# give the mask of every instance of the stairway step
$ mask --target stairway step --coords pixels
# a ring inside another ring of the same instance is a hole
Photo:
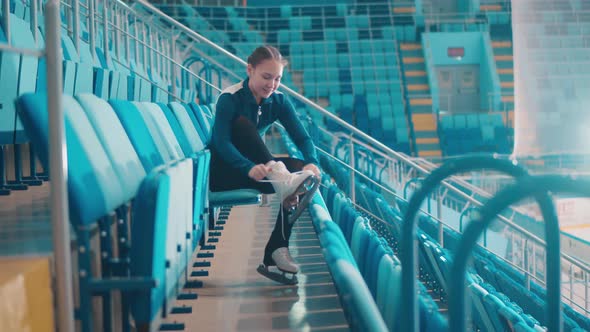
[[[492,47],[495,48],[511,48],[512,46],[512,42],[510,41],[492,41]]]
[[[427,75],[426,71],[422,70],[408,70],[410,71],[406,71],[405,74],[406,77],[426,77]]]
[[[501,102],[514,102],[514,96],[502,96],[501,100],[503,101]]]
[[[425,63],[405,63],[404,66],[405,72],[416,71],[425,71],[426,67],[425,68]]]
[[[411,106],[411,113],[414,114],[428,114],[432,115],[433,113],[432,105],[415,105]]]
[[[497,61],[513,61],[513,55],[495,55],[494,58]]]
[[[405,13],[406,14],[412,14],[416,12],[416,11],[415,7],[394,7],[393,10],[394,13],[399,14]]]
[[[512,81],[513,82],[508,81],[504,81],[502,82],[501,83],[501,87],[504,88],[514,88],[514,82]]]
[[[498,4],[488,4],[484,5],[480,5],[480,11],[484,12],[487,11],[502,11],[502,6]]]
[[[432,106],[432,98],[414,98],[410,99],[410,105],[419,105]]]
[[[438,137],[433,137],[429,138],[416,138],[416,143],[421,145],[424,144],[440,144],[440,141]]]
[[[413,85],[425,85],[429,86],[429,82],[427,77],[425,76],[421,76],[423,77],[406,77],[406,83],[408,86]],[[430,92],[418,91],[421,95],[428,94]]]
[[[500,68],[497,70],[499,74],[512,74],[513,76],[514,72],[514,69],[512,68],[501,68],[500,70]]]
[[[431,144],[417,144],[417,148],[419,152],[422,151],[440,151],[440,144],[438,143],[435,143]]]
[[[514,75],[512,74],[501,74],[500,77],[500,81],[503,82],[514,82]]]
[[[437,126],[436,125],[436,119],[435,119],[433,114],[431,113],[429,114],[412,114],[412,122],[414,126],[415,131],[422,131],[435,130]]]
[[[422,45],[419,43],[401,43],[400,48],[400,49],[404,51],[417,50],[422,50]]]
[[[402,62],[405,64],[410,64],[423,63],[425,62],[424,57],[402,57]]]
[[[422,92],[429,91],[429,85],[427,84],[408,84],[407,89],[408,87],[408,91],[420,91]]]
[[[511,61],[498,61],[497,60],[496,65],[497,70],[506,69],[513,69],[514,67],[514,63]]]
[[[424,56],[423,50],[419,49],[415,49],[417,50],[402,50],[401,53],[401,57],[404,58],[415,58],[413,57],[419,58],[423,58]]]
[[[436,130],[436,128],[429,128],[431,129],[421,131],[416,129],[414,133],[416,140],[421,139],[434,139],[434,138],[438,139],[438,134]],[[422,143],[425,144],[433,144],[431,143]]]
[[[513,49],[511,48],[495,48],[493,51],[494,55],[513,55]]]
[[[442,156],[442,154],[440,150],[428,150],[424,151],[420,150],[418,152],[418,156],[421,157],[438,157]]]

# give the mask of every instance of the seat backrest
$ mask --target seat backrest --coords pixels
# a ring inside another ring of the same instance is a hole
[[[166,297],[165,287],[166,283],[166,253],[168,230],[167,205],[169,201],[170,189],[170,178],[165,174],[163,165],[160,169],[155,168],[148,174],[138,190],[137,199],[132,212],[134,218],[142,221],[131,223],[131,231],[133,244],[130,250],[130,271],[132,277],[152,277],[156,282],[156,286],[149,290],[137,292],[130,299],[130,308],[135,322],[144,323],[152,321],[160,309]]]
[[[113,108],[134,147],[145,170],[148,174],[155,167],[163,164],[164,160],[153,138],[141,113],[133,103],[125,100],[110,100],[109,102]]]
[[[2,109],[0,112],[0,144],[5,144],[22,143],[28,140],[24,134],[24,130],[15,110],[14,100],[20,95],[26,93],[31,93],[36,91],[37,74],[39,61],[36,57],[29,55],[21,55],[11,52],[2,52],[0,55],[0,106]],[[28,23],[13,14],[10,14],[11,26],[10,44],[14,47],[29,49],[35,49],[36,45]],[[7,43],[7,38],[2,27],[0,27],[0,41]]]
[[[193,152],[188,136],[186,136],[185,132],[180,124],[178,119],[169,107],[165,104],[161,103],[157,103],[157,105],[161,110],[168,122],[185,156],[190,156]]]
[[[363,279],[354,266],[345,260],[338,260],[335,264],[338,274],[335,278],[335,282],[337,283],[341,299],[344,299],[342,304],[349,313],[349,321],[352,321],[351,330],[368,331],[388,331],[382,317]]]
[[[186,136],[191,146],[192,152],[197,152],[202,150],[206,147],[202,139],[199,135],[199,133],[192,120],[189,113],[193,114],[189,106],[187,110],[188,105],[183,105],[177,102],[173,102],[169,104],[172,111],[176,117]]]
[[[483,298],[488,294],[488,291],[483,288],[479,285],[475,283],[471,283],[468,287],[470,289],[472,308],[472,318],[475,325],[480,329],[487,331],[494,331],[494,326],[486,310],[485,306],[483,302]]]
[[[211,141],[212,128],[214,119],[213,115],[210,111],[207,106],[203,105],[198,105],[194,103],[191,103],[190,106],[196,119],[197,120],[202,131],[203,136],[205,139],[205,143],[207,144]]]
[[[109,157],[82,108],[72,96],[63,96],[63,102],[65,117],[65,128],[68,162],[68,186],[71,222],[75,225],[84,225],[93,223],[126,201],[116,171],[112,166]],[[48,130],[47,99],[46,94],[39,93],[37,94],[25,94],[18,99],[17,104],[27,132],[33,143],[40,159],[45,169],[49,169],[49,149],[48,145],[49,135]]]
[[[385,255],[381,257],[379,263],[377,277],[377,288],[376,297],[375,301],[384,318],[385,316],[385,309],[386,297],[389,295],[385,292],[387,291],[388,283],[391,282],[391,271],[390,271],[393,267],[393,261],[389,255]]]
[[[181,159],[184,155],[177,140],[174,136],[174,134],[167,120],[159,107],[154,104],[146,102],[133,102],[142,115],[147,126],[165,162]]]
[[[145,170],[125,130],[111,106],[104,100],[97,97],[91,94],[79,94],[76,97],[94,128],[105,149],[118,176],[127,200],[135,196],[141,182],[144,178],[146,174]]]
[[[187,114],[188,114],[195,127],[200,138],[204,145],[207,146],[210,141],[211,137],[210,132],[203,125],[196,115],[195,109],[192,105],[194,104],[197,109],[200,107],[192,102],[190,105],[184,104],[184,106],[187,110]]]

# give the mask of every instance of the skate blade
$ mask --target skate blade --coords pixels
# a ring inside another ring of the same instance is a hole
[[[280,273],[272,271],[270,271],[267,267],[262,264],[257,267],[257,272],[267,278],[279,283],[286,285],[294,285],[298,284],[298,280],[294,273],[291,278],[288,278],[285,274],[291,272],[284,272]]]
[[[306,186],[307,190],[303,193],[301,199],[300,197],[299,202],[296,207],[290,209],[290,213],[288,216],[288,220],[289,224],[294,223],[307,207],[309,203],[318,189],[320,183],[319,179],[314,176],[309,178],[312,178],[312,183],[310,183],[310,186]]]

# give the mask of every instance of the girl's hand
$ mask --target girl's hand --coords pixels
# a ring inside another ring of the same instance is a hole
[[[319,168],[314,164],[311,163],[306,165],[303,168],[303,170],[308,170],[313,172],[316,177],[320,177],[321,176],[321,172]]]
[[[249,177],[257,181],[259,181],[265,178],[270,171],[270,167],[268,167],[263,164],[258,164],[251,168],[248,174]]]

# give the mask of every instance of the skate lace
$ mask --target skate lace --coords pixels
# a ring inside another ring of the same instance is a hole
[[[281,182],[285,183],[293,181],[295,177],[290,175],[298,175],[304,173],[304,171],[295,171],[297,172],[287,173],[283,173],[277,172],[276,175],[273,175],[273,179],[264,179],[258,180],[258,182],[262,182],[275,183]]]

